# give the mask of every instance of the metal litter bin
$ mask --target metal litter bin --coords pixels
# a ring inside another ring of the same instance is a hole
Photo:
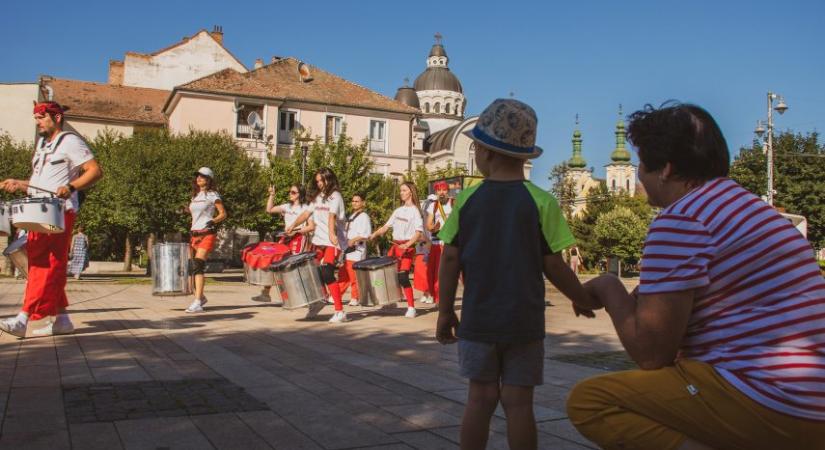
[[[193,293],[190,277],[189,263],[190,259],[190,245],[186,243],[161,243],[153,245],[152,272],[152,279],[153,283],[152,296],[180,296],[189,295]]]
[[[366,259],[352,264],[355,271],[360,296],[359,301],[362,306],[381,306],[401,301],[403,297],[396,270],[397,262],[395,258],[385,256]]]

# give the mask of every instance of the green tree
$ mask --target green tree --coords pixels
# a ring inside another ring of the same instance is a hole
[[[789,213],[798,214],[806,217],[808,221],[808,238],[815,247],[825,247],[825,185],[822,174],[825,173],[825,146],[818,142],[818,133],[799,134],[791,132],[784,132],[777,135],[774,141],[774,202],[776,207],[783,208]],[[755,142],[751,147],[740,149],[731,166],[730,177],[750,191],[759,196],[764,196],[767,190],[766,169],[767,161],[761,147]]]
[[[10,134],[3,132],[0,136],[0,181],[7,178],[21,179],[28,180],[31,174],[31,162],[34,150],[34,146],[30,143],[26,142],[18,142],[13,140]],[[7,201],[20,196],[20,194],[12,194],[2,191],[0,194],[0,200]]]
[[[467,169],[462,167],[453,166],[450,161],[443,167],[438,167],[432,170],[428,169],[423,163],[417,164],[413,171],[408,171],[405,176],[405,179],[413,182],[416,186],[419,199],[423,200],[429,193],[428,188],[431,181],[442,179],[468,175]]]
[[[593,268],[600,260],[609,255],[608,251],[595,233],[595,227],[599,217],[617,207],[622,207],[627,209],[640,219],[646,230],[654,216],[654,212],[647,202],[647,198],[640,195],[631,196],[623,192],[617,193],[610,193],[604,183],[600,183],[597,187],[591,189],[587,196],[585,208],[581,215],[572,218],[569,222],[571,230],[575,237],[585,265]]]
[[[553,167],[548,178],[551,182],[551,192],[559,202],[565,217],[569,221],[572,215],[576,198],[576,192],[574,180],[569,176],[569,168],[566,163],[562,163]]]
[[[606,251],[607,255],[613,255],[620,258],[624,262],[628,264],[635,264],[640,259],[648,225],[635,213],[629,208],[622,206],[616,206],[611,210],[599,215],[593,229],[593,233],[600,246]]]

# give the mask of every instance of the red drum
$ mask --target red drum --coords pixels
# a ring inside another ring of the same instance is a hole
[[[249,284],[263,286],[272,286],[278,284],[273,272],[269,270],[270,265],[281,260],[290,254],[290,248],[286,245],[274,242],[259,242],[248,246],[244,248],[241,255],[244,265],[246,280]]]

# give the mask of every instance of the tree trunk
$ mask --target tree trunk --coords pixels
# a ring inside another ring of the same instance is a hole
[[[147,256],[147,265],[146,272],[147,276],[152,276],[152,263],[154,255],[153,253],[154,249],[153,248],[156,241],[156,234],[151,232],[147,240],[146,248]]]
[[[131,272],[132,268],[132,248],[131,239],[128,233],[125,240],[125,251],[123,271],[126,272]]]

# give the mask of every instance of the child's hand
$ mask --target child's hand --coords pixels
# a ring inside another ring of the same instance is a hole
[[[582,308],[574,304],[572,305],[576,317],[583,316],[587,318],[595,318],[595,314],[594,311],[588,309]]]
[[[444,344],[451,344],[457,342],[457,339],[455,335],[455,331],[459,325],[459,320],[454,312],[444,314],[439,313],[437,321],[436,338],[439,343]]]

